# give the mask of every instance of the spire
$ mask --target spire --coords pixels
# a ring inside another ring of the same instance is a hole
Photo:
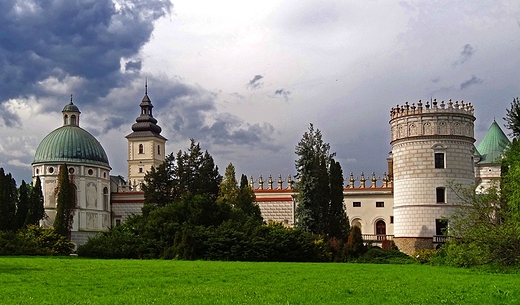
[[[147,83],[147,79],[145,79],[145,94],[140,104],[141,111],[140,116],[136,118],[136,122],[132,126],[132,133],[126,137],[132,137],[151,136],[156,137],[163,138],[160,134],[162,130],[160,126],[157,125],[157,120],[153,116],[152,112],[153,104],[148,96],[147,91],[148,86]]]

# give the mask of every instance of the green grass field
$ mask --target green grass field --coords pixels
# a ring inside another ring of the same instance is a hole
[[[389,265],[314,263],[270,263],[140,260],[99,260],[74,258],[32,257],[0,257],[0,304],[520,304],[520,274],[493,274],[475,270],[419,265]]]

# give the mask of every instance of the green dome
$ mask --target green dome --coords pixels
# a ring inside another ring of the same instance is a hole
[[[63,109],[62,112],[80,112],[78,107],[72,103],[72,100],[71,103],[67,104]]]
[[[35,157],[32,164],[53,162],[60,163],[86,163],[96,165],[109,167],[108,158],[101,144],[89,133],[83,129],[77,126],[67,125],[56,129],[47,135],[41,142],[36,150]]]

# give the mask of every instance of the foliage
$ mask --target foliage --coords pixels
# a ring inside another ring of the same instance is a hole
[[[412,256],[416,261],[422,264],[430,263],[431,259],[436,256],[439,251],[440,250],[432,249],[420,249],[422,250],[418,250],[413,253]]]
[[[52,228],[48,229],[45,229],[38,226],[28,226],[28,227],[17,232],[7,231],[0,232],[0,255],[67,255],[71,253],[74,245],[64,237],[56,233]]]
[[[73,186],[73,182],[70,181],[69,178],[68,168],[66,164],[60,166],[59,172],[58,183],[57,201],[56,214],[53,226],[57,233],[70,239],[70,233],[72,226],[73,218],[75,207],[75,190]]]
[[[0,168],[0,231],[5,230],[13,230],[13,231],[17,229],[16,212],[16,206],[18,198],[18,193],[15,180],[12,177],[10,173],[6,174],[5,173],[3,168]]]
[[[506,116],[503,118],[506,122],[505,127],[511,131],[510,135],[512,135],[517,140],[520,136],[520,101],[518,97],[517,98],[513,98],[510,109],[506,109]]]
[[[344,181],[343,172],[339,163],[332,159],[330,165],[329,173],[330,185],[330,205],[328,209],[326,219],[327,227],[325,234],[330,238],[337,238],[341,240],[345,240],[349,234],[350,228],[349,220],[344,207],[343,196]]]
[[[46,216],[44,208],[44,200],[41,183],[39,176],[37,176],[36,181],[34,187],[30,188],[28,207],[27,215],[26,217],[25,226],[32,225],[38,225],[40,220],[44,219]]]
[[[349,228],[348,219],[343,204],[343,174],[340,164],[333,159],[334,154],[330,152],[330,145],[323,141],[321,132],[318,128],[316,131],[311,123],[308,131],[304,133],[303,137],[297,145],[295,151],[298,157],[295,163],[297,171],[298,185],[297,184],[298,198],[298,204],[295,212],[296,222],[296,226],[303,230],[314,234],[323,235],[329,238],[338,238],[343,240],[348,236]]]
[[[397,250],[384,250],[374,247],[369,249],[358,257],[352,260],[352,262],[361,263],[384,264],[411,264],[415,263],[414,259],[409,256],[408,255]]]
[[[16,230],[22,228],[26,225],[26,221],[29,208],[29,196],[28,191],[29,193],[28,187],[24,180],[22,180],[22,182],[19,188],[19,195],[17,207],[16,212]]]
[[[208,152],[202,152],[199,143],[195,143],[192,138],[189,150],[185,152],[179,151],[175,157],[171,154],[165,158],[165,162],[157,168],[152,168],[145,176],[145,183],[142,188],[143,188],[145,199],[145,204],[150,207],[161,207],[178,200],[187,195],[207,194],[213,198],[217,198],[222,177],[219,173],[212,157]]]
[[[165,157],[165,161],[156,168],[152,166],[151,170],[145,174],[144,180],[145,182],[141,187],[144,193],[144,204],[148,205],[163,206],[173,201],[174,195],[175,175],[176,168],[174,154],[170,154]]]
[[[357,226],[353,226],[350,231],[347,243],[344,249],[345,253],[344,257],[348,260],[354,259],[365,253],[367,251],[367,247],[364,245],[362,237],[361,229]]]

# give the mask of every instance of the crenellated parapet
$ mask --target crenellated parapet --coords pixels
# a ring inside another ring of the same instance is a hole
[[[474,139],[474,109],[471,103],[457,102],[453,103],[450,99],[446,104],[443,100],[439,105],[436,100],[428,101],[424,105],[419,99],[418,105],[405,103],[404,105],[392,108],[390,114],[391,118],[390,122],[392,135],[392,139],[391,144],[397,141],[420,137],[445,136],[451,137],[455,139],[459,137]]]

